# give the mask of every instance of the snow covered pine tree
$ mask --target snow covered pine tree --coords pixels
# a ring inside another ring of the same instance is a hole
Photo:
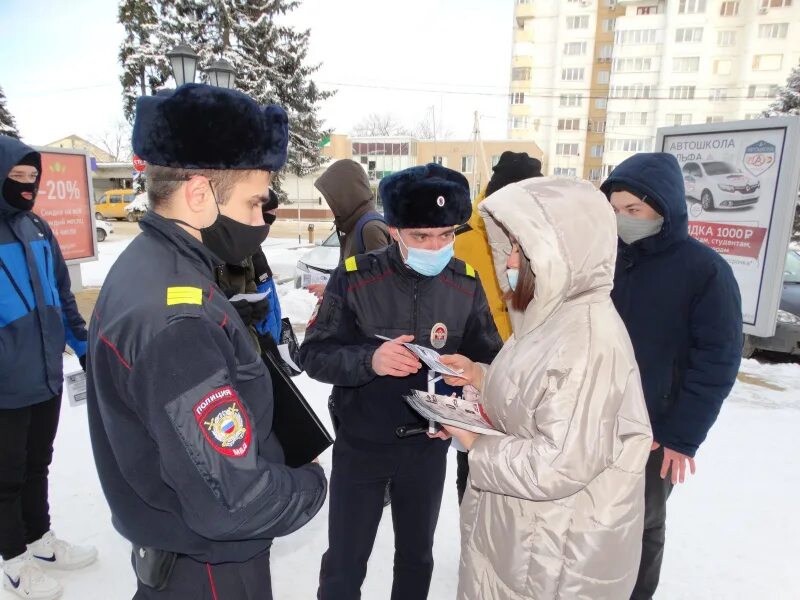
[[[0,134],[12,137],[16,139],[20,139],[19,131],[18,131],[14,117],[7,108],[7,101],[2,87],[0,85]]]

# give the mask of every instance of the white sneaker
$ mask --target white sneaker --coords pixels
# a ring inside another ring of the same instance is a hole
[[[57,538],[52,530],[45,533],[43,537],[27,546],[29,551],[38,564],[44,567],[68,570],[78,569],[93,563],[97,558],[97,549],[91,546],[76,546]]]
[[[63,591],[61,585],[54,579],[43,572],[38,563],[33,557],[30,551],[26,551],[24,554],[3,563],[3,588],[21,598],[32,600],[54,600],[60,597]]]

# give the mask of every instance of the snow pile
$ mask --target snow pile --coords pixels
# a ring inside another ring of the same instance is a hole
[[[146,193],[141,193],[136,196],[133,201],[128,204],[125,208],[126,212],[131,212],[135,211],[145,213],[149,208],[149,203],[148,198]]]
[[[288,317],[293,326],[301,326],[305,327],[311,316],[317,303],[317,298],[311,293],[304,289],[296,289],[293,282],[278,286],[278,292],[282,313],[284,317]]]

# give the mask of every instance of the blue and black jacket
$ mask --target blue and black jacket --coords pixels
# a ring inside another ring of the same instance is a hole
[[[58,243],[46,221],[29,211],[19,210],[6,202],[1,191],[11,169],[35,150],[12,138],[0,135],[0,409],[20,408],[43,402],[61,394],[63,375],[62,356],[66,340],[79,357],[86,353],[86,325],[79,312],[73,295],[67,268]]]

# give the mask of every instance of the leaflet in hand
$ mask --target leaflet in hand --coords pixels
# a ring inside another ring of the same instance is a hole
[[[301,287],[305,288],[310,285],[321,284],[327,285],[330,278],[329,274],[313,270],[307,273],[302,273],[301,278]]]
[[[404,397],[408,404],[425,419],[471,431],[477,433],[492,435],[503,435],[503,433],[496,430],[483,408],[481,403],[454,396],[448,396],[425,392],[413,389],[410,394]]]
[[[425,363],[430,370],[449,376],[460,376],[463,372],[457,371],[445,365],[440,361],[441,355],[434,350],[410,343],[404,343],[403,345],[418,357],[421,361]],[[381,335],[375,335],[380,339],[387,341],[393,341],[392,339]]]
[[[242,301],[246,301],[251,304],[260,302],[266,298],[269,292],[264,292],[262,293],[247,293],[237,294],[228,299],[232,303]]]
[[[82,369],[64,375],[68,398],[69,405],[72,407],[80,406],[86,403],[87,395],[87,389],[86,376]]]

